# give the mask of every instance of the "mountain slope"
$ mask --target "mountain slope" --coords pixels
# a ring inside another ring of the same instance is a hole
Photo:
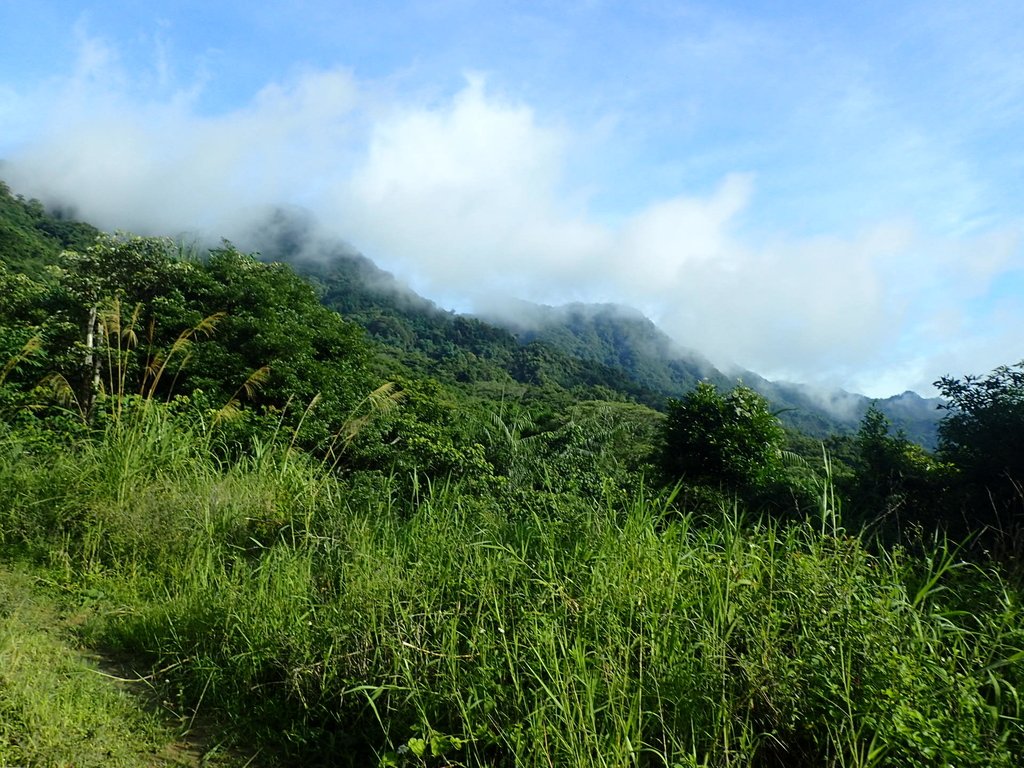
[[[872,400],[843,391],[821,392],[799,384],[770,381],[750,371],[726,375],[695,351],[681,347],[636,309],[608,304],[571,304],[556,308],[515,301],[500,314],[474,317],[441,310],[342,241],[317,238],[315,221],[301,211],[277,209],[239,245],[247,250],[258,250],[266,260],[287,262],[317,287],[323,303],[364,327],[392,358],[412,371],[495,392],[503,392],[508,384],[541,388],[548,403],[585,399],[632,400],[661,410],[668,398],[680,397],[704,379],[726,389],[741,381],[769,399],[786,424],[815,437],[855,430]],[[98,232],[89,225],[46,213],[39,201],[25,201],[0,184],[0,241],[11,268],[37,274],[47,263],[53,263],[62,248],[84,248]],[[940,414],[936,409],[937,400],[926,400],[910,392],[879,401],[879,408],[912,440],[933,448]]]
[[[316,286],[323,304],[359,324],[397,361],[410,371],[501,394],[509,384],[540,388],[541,392],[524,392],[550,403],[585,399],[630,400],[660,409],[665,396],[636,379],[621,367],[581,357],[540,339],[521,340],[509,330],[476,317],[441,310],[434,303],[416,294],[343,241],[317,239],[312,223],[299,212],[277,210],[245,245],[259,251],[263,259],[286,262]]]
[[[464,382],[509,378],[521,383],[565,388],[599,388],[600,397],[626,397],[660,409],[668,398],[681,397],[703,379],[725,389],[741,382],[768,398],[784,423],[813,437],[855,431],[873,399],[840,390],[824,391],[800,384],[770,381],[750,370],[724,374],[696,351],[682,347],[636,309],[610,304],[570,304],[554,308],[516,300],[479,318],[442,311],[434,303],[418,295],[346,243],[314,237],[315,223],[298,212],[277,210],[254,235],[254,244],[266,258],[285,261],[319,285],[324,303],[363,325],[376,340],[401,354],[407,364]],[[936,443],[939,401],[908,393],[877,401],[877,405],[908,438],[932,449]]]
[[[4,256],[4,260],[12,269],[32,275],[40,274],[47,265],[55,263],[61,251],[65,249],[83,249],[95,240],[98,230],[87,224],[71,220],[58,213],[47,212],[39,200],[26,200],[20,196],[15,196],[4,183],[0,180],[0,251]]]
[[[514,332],[521,341],[541,341],[575,356],[620,368],[646,387],[666,397],[677,397],[693,388],[698,380],[708,380],[722,388],[741,382],[763,395],[777,408],[784,423],[814,437],[855,430],[873,401],[865,396],[838,390],[822,390],[795,383],[771,381],[751,371],[741,371],[732,375],[722,373],[698,353],[679,346],[638,310],[611,304],[569,304],[557,308],[516,302],[515,312],[492,316],[492,320]],[[912,392],[876,401],[877,407],[910,439],[930,448],[935,446],[940,413],[937,399],[925,399]]]
[[[708,380],[719,386],[730,386],[730,379],[697,352],[681,348],[636,309],[612,304],[590,304],[576,303],[555,307],[537,305],[526,302],[516,302],[510,306],[515,312],[484,316],[490,321],[511,331],[523,342],[541,341],[577,357],[622,369],[644,386],[660,393],[680,393],[693,388],[700,380]]]

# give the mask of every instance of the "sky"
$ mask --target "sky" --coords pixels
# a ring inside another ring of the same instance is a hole
[[[241,240],[271,205],[295,206],[315,216],[323,235],[343,239],[444,308],[485,312],[508,296],[550,304],[578,301],[616,302],[639,308],[684,346],[699,350],[722,368],[735,364],[766,376],[886,396],[912,389],[928,396],[939,376],[977,374],[1024,359],[1024,4],[1016,0],[693,2],[575,0],[390,2],[75,2],[0,0],[0,175],[16,193],[66,207],[103,229]]]

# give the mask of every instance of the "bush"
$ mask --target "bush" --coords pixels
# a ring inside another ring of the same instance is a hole
[[[710,383],[702,382],[682,400],[669,400],[667,417],[663,423],[657,462],[664,480],[670,484],[682,481],[689,485],[740,496],[749,501],[776,495],[779,477],[783,475],[780,457],[785,434],[777,418],[771,413],[765,400],[754,391],[741,385],[723,395]]]

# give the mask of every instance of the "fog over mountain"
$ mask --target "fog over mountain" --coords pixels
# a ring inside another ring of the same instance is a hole
[[[925,398],[911,391],[878,400],[837,388],[768,379],[753,371],[732,367],[720,370],[699,352],[681,346],[636,309],[619,305],[576,303],[555,307],[520,302],[509,303],[486,317],[514,332],[524,341],[540,340],[580,357],[626,370],[641,384],[668,397],[678,397],[701,380],[709,381],[723,389],[742,383],[766,396],[787,423],[815,436],[823,436],[837,430],[855,430],[872,402],[913,439],[932,449],[936,443],[938,422],[942,415],[938,398]]]
[[[724,369],[736,366],[768,376],[884,397],[909,389],[927,393],[939,375],[986,371],[1021,356],[1024,345],[1024,251],[1020,216],[978,179],[1004,176],[953,150],[982,135],[974,124],[959,126],[961,143],[918,130],[893,108],[904,86],[849,74],[859,45],[836,39],[837,55],[808,55],[804,37],[740,16],[726,24],[712,11],[685,19],[648,10],[636,22],[673,79],[644,59],[607,46],[604,57],[620,56],[621,73],[600,67],[605,86],[656,79],[663,101],[645,99],[641,118],[611,87],[578,93],[564,87],[559,100],[509,77],[519,59],[502,58],[499,70],[472,66],[486,60],[487,46],[476,46],[461,67],[423,73],[399,57],[374,69],[346,63],[337,51],[251,78],[227,95],[208,63],[217,51],[183,54],[184,26],[149,46],[130,43],[83,18],[69,22],[64,46],[41,73],[0,82],[0,173],[16,191],[68,209],[103,228],[243,241],[272,206],[307,208],[322,235],[345,240],[443,306],[487,315],[514,298],[541,304],[608,303],[635,306],[672,337]],[[508,30],[536,43],[552,44],[562,21],[539,17],[509,19]],[[988,131],[1017,136],[1018,110],[994,111]],[[595,42],[569,24],[564,42],[589,62]],[[934,29],[925,42],[929,62],[946,62],[946,40]],[[883,48],[873,50],[885,72],[898,70]],[[575,23],[606,11],[580,8]],[[734,114],[722,93],[747,106]],[[668,139],[661,157],[645,148]],[[595,35],[616,27],[592,26]]]
[[[540,342],[569,356],[622,372],[660,405],[668,398],[679,397],[704,379],[725,390],[741,382],[766,396],[786,423],[816,437],[856,429],[873,399],[837,388],[770,380],[755,372],[735,367],[721,370],[699,352],[671,338],[640,311],[625,305],[576,303],[554,306],[507,298],[493,303],[477,317],[514,334],[521,344]],[[350,244],[319,234],[312,215],[299,209],[276,208],[248,232],[243,244],[270,259],[287,261],[303,273],[326,282],[329,302],[342,310],[377,313],[388,306],[409,318],[429,318],[443,326],[460,316],[444,312],[434,302],[417,294],[406,283],[380,268]],[[928,447],[935,446],[940,401],[907,392],[876,401],[879,408],[910,438]],[[369,323],[370,335],[381,334],[381,341],[391,342],[392,324]]]

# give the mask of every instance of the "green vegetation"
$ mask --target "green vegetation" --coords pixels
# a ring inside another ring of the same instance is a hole
[[[681,479],[692,485],[716,487],[745,495],[754,494],[771,484],[780,473],[780,461],[784,432],[762,397],[746,387],[738,386],[726,395],[720,394],[715,386],[702,381],[683,399],[669,401],[660,455],[662,471],[669,483]]]
[[[617,366],[585,356],[578,356],[544,340],[521,339],[510,331],[472,317],[441,311],[432,303],[412,294],[361,256],[333,250],[320,254],[314,262],[298,259],[281,247],[271,247],[269,254],[288,262],[317,287],[324,305],[359,323],[379,346],[390,365],[441,379],[448,385],[490,400],[503,393],[565,410],[578,401],[591,399],[636,401],[655,408],[663,407],[663,396]]]
[[[125,691],[110,683],[111,676],[78,652],[73,635],[62,630],[63,617],[26,574],[3,569],[0,573],[0,667],[3,671],[0,686],[0,762],[6,765],[139,765],[139,756],[147,756],[151,764],[180,765],[173,751],[165,747],[175,742],[169,724],[144,708]]]
[[[1024,516],[1024,360],[1016,365],[1000,367],[987,376],[944,377],[937,384],[949,403],[949,415],[940,426],[939,455],[958,470],[960,501],[964,508],[980,513],[987,512],[985,520],[1011,535],[1018,535]]]
[[[62,215],[48,214],[40,202],[13,196],[6,184],[0,181],[0,252],[3,256],[3,262],[21,271],[37,276],[42,273],[45,266],[55,263],[62,250],[66,248],[85,248],[98,234],[96,229],[86,224],[74,221]]]
[[[727,509],[715,520],[677,512],[669,499],[568,499],[542,494],[519,513],[455,483],[428,485],[402,498],[384,478],[376,488],[338,478],[285,445],[228,466],[199,449],[196,435],[154,406],[130,426],[78,447],[23,459],[25,447],[11,437],[5,446],[3,528],[6,547],[27,553],[70,591],[95,597],[97,614],[83,631],[88,641],[146,658],[170,696],[224,721],[225,731],[261,745],[265,761],[367,765],[417,738],[452,737],[462,747],[449,756],[465,764],[752,765],[1016,765],[1024,747],[1014,692],[1020,685],[1021,630],[1018,595],[995,568],[969,564],[940,542],[915,555],[902,548],[874,553],[839,529],[829,507],[812,521],[788,525],[746,522]]]
[[[607,379],[586,381],[572,371],[608,372],[539,344],[524,345],[480,322],[413,313],[390,326],[394,339],[432,326],[437,360],[421,344],[385,345],[316,301],[330,299],[327,281],[312,287],[283,265],[262,263],[227,245],[205,254],[188,254],[167,241],[103,235],[35,274],[9,259],[0,312],[0,764],[107,765],[197,764],[208,751],[227,764],[395,766],[1018,766],[1024,758],[1022,589],[1015,558],[980,534],[988,512],[973,507],[981,479],[957,451],[979,451],[1013,428],[1019,383],[1011,368],[989,378],[983,405],[953,395],[940,460],[908,442],[879,411],[869,411],[857,436],[814,442],[784,432],[762,397],[742,386],[725,393],[706,382],[658,414]],[[105,675],[99,657],[141,669],[149,694],[142,697]],[[976,511],[969,536],[959,545],[942,532]],[[358,316],[391,317],[367,299]],[[998,476],[1021,482],[1018,465],[1004,463]],[[182,733],[203,733],[202,743],[183,749]],[[467,353],[446,369],[443,350]]]

